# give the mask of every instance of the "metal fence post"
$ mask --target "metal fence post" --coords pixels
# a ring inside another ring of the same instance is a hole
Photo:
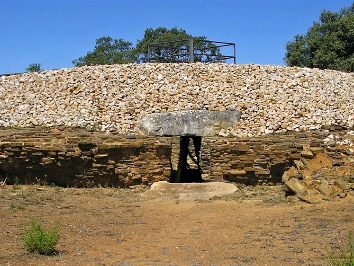
[[[150,47],[148,44],[148,62],[150,63],[151,54],[150,51]]]
[[[218,42],[218,41],[203,40],[201,44],[199,44],[203,47],[198,47],[195,51],[194,46],[194,39],[185,39],[177,41],[171,42],[154,43],[148,45],[148,49],[146,57],[141,59],[145,62],[187,62],[184,60],[188,60],[190,64],[195,62],[195,56],[197,56],[198,61],[205,62],[225,62],[230,59],[233,59],[233,63],[236,64],[236,47],[235,43]],[[233,47],[233,54],[226,55],[222,55],[220,51],[220,47],[229,47]],[[212,43],[215,50],[210,50],[210,47],[206,45],[209,44]],[[158,50],[157,54],[154,50]],[[175,45],[179,45],[178,47]]]
[[[194,50],[193,43],[193,39],[189,39],[189,57],[190,57],[189,61],[190,63],[194,63]]]

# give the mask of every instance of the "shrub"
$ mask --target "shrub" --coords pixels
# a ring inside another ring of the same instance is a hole
[[[37,63],[33,63],[29,65],[26,69],[27,72],[40,72],[41,70],[41,64]]]
[[[32,252],[37,252],[40,254],[49,255],[54,252],[54,248],[58,241],[60,236],[59,232],[60,230],[58,224],[53,228],[49,230],[42,229],[42,225],[41,220],[35,219],[31,221],[30,226],[24,227],[24,231],[21,235],[25,247],[27,251]]]
[[[338,266],[354,266],[354,245],[353,232],[349,231],[347,248],[343,250],[340,250],[339,254],[335,254],[331,253],[329,254],[328,261],[329,265]]]

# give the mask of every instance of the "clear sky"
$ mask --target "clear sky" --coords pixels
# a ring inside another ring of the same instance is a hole
[[[135,45],[138,40],[143,38],[144,32],[147,28],[165,27],[169,29],[175,27],[185,30],[194,36],[205,36],[210,40],[236,43],[237,63],[242,64],[252,63],[284,65],[285,46],[287,41],[293,40],[295,34],[305,34],[314,21],[318,21],[320,13],[324,10],[337,11],[352,4],[354,0],[0,0],[0,23],[1,27],[0,42],[0,74],[24,72],[31,63],[40,63],[45,70],[49,69],[68,68],[73,67],[72,61],[94,49],[96,39],[106,36],[131,42]]]

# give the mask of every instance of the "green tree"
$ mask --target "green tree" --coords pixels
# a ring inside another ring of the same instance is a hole
[[[108,36],[106,37],[102,37],[96,40],[96,45],[93,51],[86,54],[86,56],[80,57],[72,61],[75,66],[92,65],[117,64],[131,63],[135,61],[134,54],[131,42],[127,42],[122,39],[113,39]]]
[[[194,44],[194,61],[199,62],[210,62],[221,61],[221,54],[219,48],[214,44],[206,41],[206,36],[192,36],[182,29],[178,29],[175,27],[170,30],[164,27],[160,27],[156,29],[149,28],[145,30],[144,38],[137,43],[136,48],[136,62],[148,62],[148,46],[152,44],[160,44],[157,46],[152,46],[150,52],[162,60],[159,61],[168,62],[188,62],[188,40],[193,38]]]
[[[314,22],[313,26],[309,28],[307,33],[303,35],[296,35],[293,41],[287,42],[286,47],[285,61],[288,66],[295,66],[325,69],[332,69],[351,72],[354,72],[354,2],[351,7],[341,9],[340,12],[323,11],[320,16],[319,22]]]
[[[33,63],[29,65],[26,69],[27,72],[40,72],[41,70],[41,64],[37,63]]]

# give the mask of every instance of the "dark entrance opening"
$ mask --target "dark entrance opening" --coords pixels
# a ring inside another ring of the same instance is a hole
[[[200,160],[201,142],[202,138],[199,136],[180,136],[179,156],[177,170],[171,177],[171,182],[176,183],[184,183],[199,182],[203,182],[202,175],[202,170],[200,164]],[[193,168],[191,165],[188,161],[191,161],[193,164]]]

